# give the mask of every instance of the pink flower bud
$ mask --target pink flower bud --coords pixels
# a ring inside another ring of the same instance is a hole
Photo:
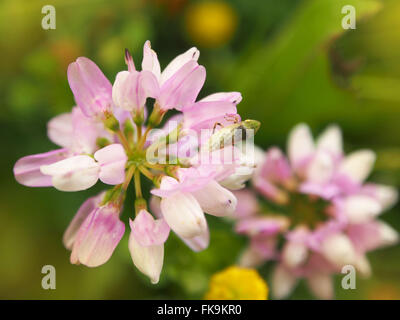
[[[71,256],[71,263],[77,264],[81,263],[89,267],[95,267],[103,264],[108,261],[124,233],[125,229],[125,225],[119,218],[119,209],[110,204],[97,208],[90,213],[80,227],[73,245]]]

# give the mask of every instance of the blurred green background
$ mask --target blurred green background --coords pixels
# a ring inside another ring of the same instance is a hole
[[[72,107],[74,100],[67,83],[66,67],[79,56],[87,56],[98,64],[113,83],[116,72],[124,68],[123,50],[128,47],[139,65],[144,41],[150,39],[163,67],[171,58],[195,45],[201,50],[200,63],[207,67],[207,79],[201,97],[213,92],[233,90],[242,92],[244,99],[238,107],[242,117],[262,120],[262,127],[255,140],[265,149],[273,144],[284,147],[289,128],[301,121],[308,122],[316,135],[329,123],[337,123],[343,128],[346,152],[366,146],[376,150],[378,158],[371,180],[400,187],[400,2],[396,0],[237,0],[227,1],[151,0],[79,0],[0,0],[0,130],[2,138],[0,210],[0,298],[53,299],[116,299],[201,298],[207,289],[209,277],[214,273],[234,263],[246,244],[246,239],[232,234],[232,222],[207,216],[212,230],[210,247],[197,255],[172,235],[166,245],[164,268],[159,285],[154,286],[134,268],[129,255],[126,234],[108,263],[95,269],[69,264],[69,253],[63,246],[61,240],[63,232],[79,206],[88,196],[96,193],[102,186],[79,193],[64,193],[48,188],[28,188],[17,184],[13,177],[12,168],[16,160],[25,155],[47,151],[55,147],[46,137],[46,123],[51,117]],[[367,280],[357,279],[357,290],[341,290],[339,276],[336,282],[336,296],[343,299],[400,299],[400,247],[396,246],[369,253],[373,268],[373,276]],[[57,274],[57,290],[41,289],[41,267],[46,264],[55,265]],[[343,31],[341,7],[348,4],[355,5],[357,16],[357,29]],[[51,3],[56,9],[56,30],[43,30],[41,7]],[[400,231],[400,214],[398,205],[382,217]],[[291,298],[313,298],[301,282]],[[127,221],[133,206],[127,205],[122,218]],[[269,266],[259,271],[269,280]]]

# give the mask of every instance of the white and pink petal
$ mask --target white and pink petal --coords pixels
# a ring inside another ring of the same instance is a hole
[[[125,230],[125,226],[123,222],[119,220],[119,209],[118,209],[112,205],[107,205],[96,209],[89,214],[81,226],[75,240],[70,259],[72,264],[77,264],[81,263],[89,267],[96,267],[101,265],[108,261],[122,237]]]
[[[162,218],[158,219],[154,219],[150,213],[145,210],[141,210],[133,221],[130,219],[130,225],[132,233],[136,240],[141,246],[145,246],[160,245],[164,243],[167,239],[169,235],[170,229],[167,223]]]
[[[18,160],[15,164],[13,170],[15,178],[20,184],[31,187],[45,187],[52,186],[52,180],[51,176],[43,174],[40,169],[41,166],[48,165],[55,163],[64,159],[69,155],[67,149],[59,149],[44,153],[26,156]]]
[[[45,175],[51,176],[52,185],[57,189],[61,191],[78,191],[87,189],[94,185],[97,182],[100,170],[100,167],[92,157],[84,155],[80,155],[65,159],[49,165],[42,165],[40,168],[41,173]]]

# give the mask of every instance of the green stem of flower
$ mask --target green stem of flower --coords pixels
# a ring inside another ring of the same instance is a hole
[[[154,164],[147,162],[143,164],[145,165],[145,166],[152,169],[162,171],[164,171],[166,165],[158,164]]]
[[[142,149],[144,145],[146,142],[147,137],[148,133],[152,130],[152,127],[150,126],[148,126],[145,131],[143,135],[142,135],[140,139],[138,139],[138,149]]]
[[[113,188],[115,189],[113,189],[109,200],[114,203],[120,207],[121,207],[124,201],[126,193],[126,191],[132,179],[133,173],[134,175],[135,168],[134,166],[130,166],[128,170],[124,181],[123,184],[118,185]]]
[[[142,174],[152,181],[155,177],[155,175],[149,171],[146,167],[142,166],[140,166],[139,169]]]
[[[118,185],[117,185],[107,191],[106,192],[100,204],[102,206],[107,204],[108,203],[115,203],[119,204],[120,203],[121,193],[122,184]]]
[[[141,141],[142,133],[142,126],[138,124],[136,124],[137,132],[137,141],[139,142]]]
[[[131,166],[128,170],[126,176],[126,178],[122,186],[123,190],[125,190],[126,191],[129,185],[134,173],[136,169],[135,166]]]
[[[138,198],[142,198],[141,181],[140,172],[139,170],[135,170],[134,175],[134,181],[136,197],[138,200]]]
[[[124,133],[120,130],[116,132],[117,135],[121,142],[121,143],[128,152],[132,151],[131,150],[129,143],[124,134]]]

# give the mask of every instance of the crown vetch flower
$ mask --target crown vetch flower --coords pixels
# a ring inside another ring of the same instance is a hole
[[[77,191],[90,188],[99,180],[112,187],[108,190],[86,200],[81,206],[64,234],[63,241],[66,248],[71,250],[71,263],[95,267],[107,262],[124,234],[125,224],[119,219],[128,187],[133,182],[135,191],[135,214],[130,221],[129,249],[134,265],[154,283],[159,281],[164,255],[164,244],[171,229],[194,251],[204,250],[209,244],[210,235],[204,213],[219,216],[226,216],[234,213],[237,203],[236,197],[228,188],[241,188],[250,175],[242,176],[236,170],[246,165],[233,144],[211,151],[202,149],[208,138],[219,131],[222,123],[229,125],[240,119],[235,106],[242,99],[239,92],[213,94],[197,102],[197,96],[205,81],[205,68],[198,64],[199,50],[192,48],[172,60],[162,72],[156,55],[147,40],[143,49],[142,70],[137,70],[129,51],[124,52],[127,69],[117,73],[113,86],[96,64],[87,58],[80,57],[68,67],[68,80],[77,105],[70,113],[64,113],[50,120],[47,127],[49,139],[62,148],[44,153],[25,157],[15,162],[14,173],[17,181],[27,186],[52,186],[61,191]],[[150,212],[141,187],[143,176],[153,184]],[[175,109],[175,113],[162,128],[157,129],[170,109]],[[148,97],[155,100],[151,114],[147,112]],[[208,129],[204,137],[195,137],[200,129]],[[225,154],[226,158],[217,155],[221,151]]]
[[[185,128],[188,128],[199,131],[205,128],[212,128],[217,122],[221,125],[229,125],[230,123],[226,115],[237,115],[237,105],[242,99],[240,92],[222,92],[220,93],[212,94],[192,104],[190,104],[184,109]]]
[[[121,108],[133,112],[138,112],[143,111],[146,99],[150,97],[155,98],[158,96],[159,87],[158,86],[157,80],[151,72],[147,71],[143,71],[139,72],[134,70],[132,71],[122,71],[117,74],[115,82],[114,82],[112,94],[114,103]]]
[[[372,272],[366,254],[371,250],[396,243],[398,239],[398,233],[387,224],[376,219],[397,201],[397,191],[392,187],[365,182],[372,169],[376,155],[370,150],[355,151],[348,155],[343,153],[341,131],[337,126],[330,126],[322,133],[314,144],[309,127],[304,124],[299,124],[290,132],[288,143],[288,158],[279,148],[273,147],[266,151],[263,162],[255,172],[253,182],[254,189],[265,198],[267,207],[258,205],[256,194],[248,191],[239,191],[235,193],[238,199],[246,198],[250,205],[236,213],[236,232],[247,235],[250,239],[250,245],[242,255],[240,262],[243,266],[251,267],[258,266],[267,261],[275,261],[276,265],[273,273],[272,292],[276,298],[283,298],[289,295],[300,278],[305,278],[311,291],[319,298],[330,299],[334,295],[331,274],[340,273],[343,266],[351,264],[365,277]]]
[[[93,158],[86,155],[78,155],[47,165],[41,165],[40,170],[44,175],[48,175],[52,177],[52,183],[55,188],[64,191],[77,191],[89,188],[95,184],[98,179],[107,184],[115,185],[123,183],[125,176],[125,166],[127,159],[124,149],[120,144],[111,144],[95,152]]]
[[[119,220],[120,208],[112,204],[108,204],[103,206],[97,207],[91,212],[83,222],[78,231],[72,247],[70,262],[76,264],[82,263],[89,267],[95,267],[104,264],[111,256],[114,250],[124,234],[125,226],[123,222]]]
[[[84,57],[79,57],[75,62],[70,64],[68,68],[68,81],[76,102],[82,111],[86,116],[103,119],[107,113],[111,113],[112,103],[112,85],[96,64],[89,59]]]
[[[193,238],[207,233],[207,227],[204,212],[218,216],[224,216],[232,214],[235,210],[237,201],[233,193],[220,185],[216,180],[225,174],[217,171],[213,166],[201,166],[197,168],[185,168],[179,169],[177,174],[179,180],[171,177],[163,177],[159,188],[152,190],[153,194],[161,197],[160,208],[163,216],[174,231],[183,238]]]
[[[154,220],[154,219],[149,212],[145,210],[141,210],[134,221],[130,220],[131,232],[129,242],[129,248],[133,262],[138,269],[149,277],[152,283],[158,283],[163,264],[164,250],[164,242],[167,240],[170,230],[168,225],[163,218]]]
[[[205,81],[206,73],[205,68],[197,63],[200,53],[196,48],[192,48],[172,60],[162,72],[160,66],[156,53],[151,48],[150,40],[145,42],[143,53],[142,69],[152,72],[158,81],[160,92],[157,98],[157,106],[163,111],[175,108],[181,110],[188,105],[194,102]]]

